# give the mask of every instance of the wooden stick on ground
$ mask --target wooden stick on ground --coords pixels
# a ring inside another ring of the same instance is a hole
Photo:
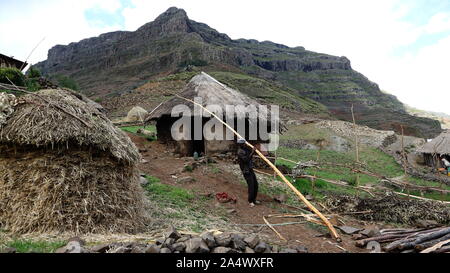
[[[268,227],[272,229],[282,240],[287,241],[273,226],[269,223],[265,217],[264,215],[263,218],[263,219],[265,223],[266,223]]]
[[[278,168],[257,149],[246,140],[245,144],[252,149],[254,149],[258,156],[266,162],[277,174],[289,187],[300,199],[309,209],[319,216],[319,217],[329,229],[332,235],[337,241],[341,241],[341,239],[331,223],[327,220],[325,216],[312,205],[297,188],[290,183]],[[199,106],[214,117],[225,126],[229,129],[237,136],[242,139],[245,139],[236,131],[219,117],[204,107],[200,104],[192,100],[188,99],[176,94],[176,96],[182,99],[192,103]]]
[[[426,249],[420,252],[421,253],[429,253],[434,251],[449,243],[450,243],[450,239],[445,241],[444,241],[437,244],[432,247]]]

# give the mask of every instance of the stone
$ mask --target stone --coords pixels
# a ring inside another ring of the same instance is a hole
[[[168,248],[162,248],[160,251],[160,253],[172,253],[172,251]]]
[[[132,248],[130,252],[131,253],[146,253],[146,249],[144,247],[140,246],[136,246]]]
[[[185,176],[187,177],[181,177],[176,181],[179,183],[183,183],[181,184],[187,183],[191,183],[196,181],[195,178],[194,178],[190,176]]]
[[[109,244],[99,244],[101,245],[96,245],[91,248],[91,251],[100,253],[104,253],[108,251],[111,247],[111,245]]]
[[[159,253],[161,248],[160,246],[155,244],[152,244],[148,246],[145,249],[145,253]]]
[[[176,243],[175,242],[175,239],[173,238],[167,238],[162,245],[162,247],[166,247],[170,249],[172,249],[172,244]]]
[[[76,236],[74,237],[72,237],[67,240],[68,242],[75,241],[79,243],[81,245],[79,246],[83,246],[85,245],[85,241],[80,238],[81,237]]]
[[[192,238],[191,237],[190,235],[185,235],[187,236],[183,236],[176,240],[176,242],[184,242]]]
[[[83,253],[83,250],[81,245],[80,242],[76,241],[70,241],[66,246],[59,248],[54,252],[57,253]]]
[[[231,237],[232,241],[231,245],[233,246],[231,247],[237,250],[245,250],[246,244],[244,241],[243,236],[238,234],[233,234]]]
[[[297,253],[308,253],[308,251],[307,247],[303,246],[296,246]]]
[[[216,243],[220,246],[228,247],[230,245],[231,241],[231,235],[228,233],[222,233],[220,234],[215,236]]]
[[[156,245],[160,245],[164,244],[165,240],[165,238],[158,238],[157,240],[156,238],[156,242],[155,240]]]
[[[2,249],[1,248],[0,253],[5,253],[3,254],[10,253],[16,253],[17,251],[15,248],[7,247]]]
[[[237,210],[235,209],[228,209],[227,212],[228,214],[232,214],[237,213]]]
[[[298,253],[296,249],[288,248],[285,248],[281,249],[279,253]]]
[[[217,244],[213,235],[211,232],[203,232],[200,236],[205,242],[209,248],[214,248]]]
[[[178,232],[173,225],[171,225],[168,230],[164,233],[165,238],[171,238],[175,240],[179,239],[181,236]]]
[[[255,253],[255,251],[251,248],[247,246],[244,251],[244,253]]]
[[[258,236],[256,235],[252,235],[245,237],[244,241],[249,247],[253,249],[254,248],[259,244],[260,240]]]
[[[108,253],[130,253],[132,249],[124,246],[120,246],[116,248],[109,251]]]
[[[358,240],[363,239],[364,235],[357,233],[358,234],[353,234],[352,237],[353,240]]]
[[[269,248],[267,244],[263,242],[259,242],[261,243],[258,243],[254,249],[255,252],[258,253],[263,253]]]
[[[349,226],[338,226],[337,228],[341,230],[344,233],[348,235],[351,235],[359,231],[361,231],[361,229],[356,228]]]
[[[141,186],[145,186],[149,183],[147,179],[146,178],[141,176],[139,179],[140,179],[140,182]]]
[[[177,251],[181,252],[185,250],[186,248],[186,244],[183,242],[177,242],[178,243],[174,243],[172,246],[172,250],[176,252]]]
[[[276,196],[275,195],[274,200],[280,203],[282,203],[286,202],[287,198],[287,195],[285,194],[280,194]]]
[[[381,234],[379,228],[377,226],[374,225],[367,227],[362,231],[359,233],[367,237],[373,237],[377,236]]]
[[[210,250],[209,249],[205,242],[199,237],[196,237],[191,239],[186,242],[186,253],[209,253]]]
[[[229,253],[231,252],[231,248],[219,246],[220,247],[216,247],[210,252],[213,253]]]

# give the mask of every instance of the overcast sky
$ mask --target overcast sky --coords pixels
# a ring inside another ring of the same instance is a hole
[[[135,30],[143,24],[153,20],[161,13],[172,6],[185,9],[191,19],[205,23],[234,39],[242,38],[273,41],[291,46],[303,46],[308,50],[348,57],[351,61],[353,68],[379,84],[380,88],[394,94],[403,102],[422,109],[450,113],[450,88],[448,83],[450,59],[450,0],[347,0],[316,0],[312,1],[292,0],[226,0],[83,0],[74,1],[58,0],[0,0],[0,53],[16,57],[21,60],[26,59],[32,49],[45,37],[43,41],[30,57],[29,62],[34,63],[46,59],[48,49],[57,44],[66,44],[106,32],[118,30]]]

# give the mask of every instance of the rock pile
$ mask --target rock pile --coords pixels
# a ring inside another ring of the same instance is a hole
[[[373,147],[382,147],[390,144],[394,142],[397,138],[394,131],[385,131],[373,129],[366,126],[356,125],[356,132],[358,135],[359,142],[365,145]],[[344,121],[339,121],[324,120],[315,124],[319,128],[330,129],[340,136],[345,137],[352,139],[355,137],[355,129],[353,123],[348,122]]]
[[[306,247],[298,246],[279,249],[278,247],[270,245],[264,242],[256,235],[246,235],[235,233],[213,233],[207,231],[195,236],[191,235],[181,234],[173,227],[171,227],[165,232],[163,237],[156,239],[155,243],[149,244],[132,242],[128,243],[113,243],[97,245],[90,247],[86,247],[83,241],[78,238],[74,238],[70,239],[67,245],[57,250],[56,253],[308,253]]]

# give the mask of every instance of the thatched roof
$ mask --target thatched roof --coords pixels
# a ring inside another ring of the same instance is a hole
[[[450,154],[450,130],[447,130],[443,132],[438,136],[418,149],[418,152],[422,153],[439,154]]]
[[[185,98],[193,100],[197,97],[202,97],[202,105],[205,107],[209,105],[217,105],[224,109],[226,105],[242,106],[246,107],[250,105],[256,106],[256,113],[255,113],[259,120],[266,120],[270,119],[270,109],[268,116],[267,111],[262,111],[258,109],[259,103],[244,94],[229,87],[221,83],[209,75],[203,72],[200,73],[192,78],[179,95]],[[194,104],[177,97],[175,97],[164,103],[151,114],[146,120],[146,121],[158,119],[165,115],[171,115],[172,108],[177,105],[183,104],[188,106],[193,114]],[[208,114],[203,111],[203,115],[205,116]],[[233,116],[236,117],[237,113]]]
[[[40,147],[44,146],[53,147],[57,146],[70,148],[74,145],[82,147],[91,147],[107,152],[116,159],[136,163],[140,158],[138,150],[125,133],[116,127],[112,123],[98,108],[95,103],[83,96],[79,96],[70,91],[59,89],[48,89],[20,97],[20,103],[14,107],[14,111],[3,126],[0,125],[0,144],[29,145]]]

